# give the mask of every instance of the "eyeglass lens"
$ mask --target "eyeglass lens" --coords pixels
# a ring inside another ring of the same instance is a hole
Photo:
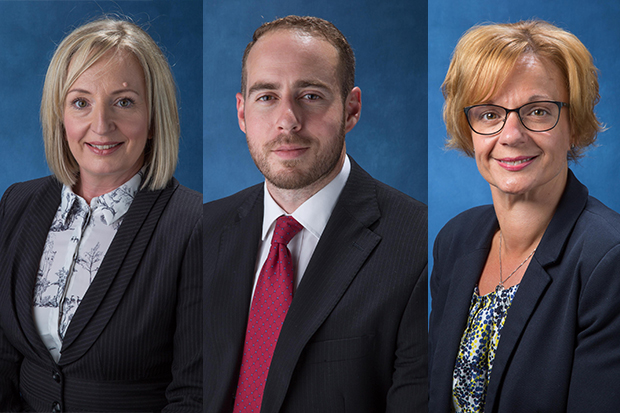
[[[516,110],[523,125],[528,129],[532,131],[539,132],[550,130],[555,126],[559,118],[560,111],[560,107],[556,102],[546,101],[529,103]],[[470,108],[467,113],[468,120],[472,128],[476,133],[483,134],[494,134],[500,131],[505,124],[508,112],[512,111],[496,105],[478,105]]]

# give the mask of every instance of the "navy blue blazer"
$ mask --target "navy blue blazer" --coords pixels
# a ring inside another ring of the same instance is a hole
[[[201,196],[171,180],[165,189],[157,191],[140,190],[134,199],[102,262],[99,270],[71,321],[64,339],[59,364],[55,363],[37,332],[32,315],[34,287],[43,249],[52,220],[60,203],[61,186],[52,176],[14,185],[7,189],[0,204],[0,411],[97,411],[132,412],[155,411],[202,412],[202,304],[201,300],[202,206]]]
[[[373,412],[427,412],[427,209],[425,205],[373,179],[353,161],[351,172],[296,292],[281,331],[267,378],[261,412],[321,413],[336,412],[368,413]],[[242,354],[263,219],[263,183],[226,198],[205,205],[205,268],[208,274],[205,289],[205,406],[208,413],[232,412]]]
[[[617,412],[620,393],[620,216],[589,195],[587,189],[569,171],[567,184],[556,211],[524,275],[508,313],[501,335],[488,387],[485,412]],[[430,403],[429,412],[438,413],[451,411],[452,375],[460,340],[466,324],[471,296],[480,276],[489,252],[492,238],[498,227],[493,205],[472,208],[451,220],[438,235],[434,248],[434,266],[431,278],[432,307],[429,338]]]

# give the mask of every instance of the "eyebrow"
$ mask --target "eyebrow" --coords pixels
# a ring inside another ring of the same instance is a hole
[[[303,88],[312,87],[317,88],[328,91],[331,91],[331,88],[323,82],[316,80],[298,80],[294,85],[295,88]],[[249,88],[248,92],[248,96],[249,96],[258,91],[265,90],[275,90],[280,89],[281,85],[277,83],[263,82],[257,82]]]
[[[133,89],[129,88],[122,88],[124,89],[119,89],[111,92],[111,95],[123,94],[124,93],[131,92],[137,95],[141,95],[138,92]],[[87,90],[78,88],[73,88],[75,89],[70,89],[66,94],[73,93],[91,94],[91,92]]]

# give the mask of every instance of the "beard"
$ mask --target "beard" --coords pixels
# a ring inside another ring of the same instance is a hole
[[[328,142],[326,146],[316,146],[317,139],[296,134],[280,134],[276,139],[261,147],[256,147],[251,144],[252,139],[246,136],[250,153],[256,165],[267,181],[278,188],[288,190],[304,188],[318,181],[333,171],[338,164],[342,153],[345,141],[345,123],[343,118],[340,129],[334,139]],[[272,149],[284,144],[295,145],[312,148],[319,148],[313,159],[302,158],[287,160],[268,160]]]

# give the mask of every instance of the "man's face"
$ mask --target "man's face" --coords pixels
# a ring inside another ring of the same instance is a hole
[[[283,29],[266,34],[257,41],[247,58],[246,67],[246,95],[237,94],[237,109],[240,128],[245,132],[251,156],[269,184],[282,189],[300,189],[315,185],[319,189],[330,181],[338,174],[344,161],[345,151],[344,136],[358,122],[361,105],[360,89],[354,88],[343,104],[337,67],[339,62],[337,50],[325,40],[292,30]]]

